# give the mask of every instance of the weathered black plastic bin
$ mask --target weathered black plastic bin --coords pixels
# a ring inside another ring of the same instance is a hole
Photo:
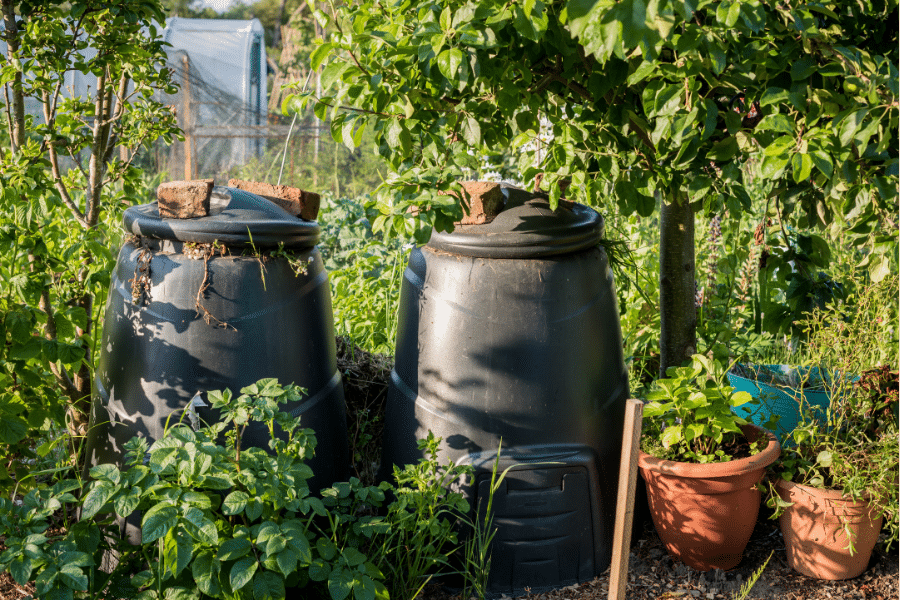
[[[124,214],[124,228],[130,235],[121,249],[110,286],[92,409],[92,424],[87,444],[88,464],[121,463],[124,443],[137,434],[158,440],[171,416],[170,425],[184,419],[183,411],[198,393],[205,404],[207,391],[228,388],[238,395],[241,388],[265,377],[275,377],[283,384],[294,383],[309,390],[304,400],[281,408],[301,418],[301,425],[315,430],[318,441],[315,458],[309,462],[316,476],[308,482],[312,491],[346,478],[349,463],[343,391],[337,366],[329,283],[316,245],[320,234],[319,224],[294,217],[269,201],[238,189],[215,187],[209,216],[182,220],[160,219],[157,203],[131,207]],[[307,266],[305,274],[296,275],[285,257],[259,259],[281,243]],[[268,430],[262,425],[245,431],[243,445],[268,448]],[[228,250],[205,261],[201,245],[216,242]],[[196,405],[199,418],[214,423],[218,411]],[[133,287],[132,281],[147,267],[151,285]],[[203,309],[197,308],[198,291]]]
[[[533,591],[589,580],[604,571],[610,563],[623,416],[628,387],[612,274],[601,242],[603,221],[595,211],[577,204],[551,211],[548,202],[516,188],[505,188],[507,208],[489,225],[457,227],[452,234],[434,233],[426,246],[413,250],[402,286],[395,366],[388,395],[383,445],[382,476],[388,476],[391,466],[415,462],[420,456],[416,442],[430,431],[442,438],[443,458],[475,465],[476,477],[461,487],[474,507],[485,504],[492,465],[502,438],[501,470],[514,465],[493,500],[493,522],[498,528],[492,555],[489,589],[493,594]]]

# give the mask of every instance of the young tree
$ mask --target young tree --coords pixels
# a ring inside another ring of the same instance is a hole
[[[6,148],[1,148],[0,263],[3,273],[0,315],[4,343],[0,353],[0,443],[15,444],[24,438],[28,429],[44,427],[51,417],[54,400],[62,392],[70,434],[83,435],[87,429],[97,328],[114,256],[109,240],[117,238],[118,223],[103,227],[123,201],[135,196],[141,173],[132,163],[140,147],[162,136],[170,140],[177,130],[173,113],[153,97],[159,90],[171,90],[162,41],[154,24],[164,18],[155,0],[78,0],[65,4],[44,0],[2,0],[2,39],[7,48],[0,67],[0,77],[5,103]],[[75,88],[77,81],[87,82],[85,88]]]
[[[753,155],[761,159],[760,176],[768,182],[769,200],[780,216],[802,210],[809,224],[848,226],[864,234],[875,230],[882,217],[897,213],[897,1],[765,2],[758,0],[438,0],[363,0],[348,7],[332,3],[330,12],[316,11],[317,18],[334,33],[313,54],[313,69],[327,62],[322,79],[329,93],[313,100],[322,119],[330,110],[333,136],[349,145],[358,144],[363,126],[374,126],[381,153],[396,171],[381,193],[384,227],[406,228],[410,204],[439,229],[450,227],[460,210],[438,192],[480,167],[472,148],[508,148],[519,152],[519,170],[527,182],[540,173],[554,205],[560,197],[560,181],[571,181],[567,197],[596,206],[614,202],[618,210],[650,217],[661,197],[661,371],[688,358],[695,351],[693,216],[698,210],[739,212],[750,208],[741,163]],[[886,237],[866,236],[873,276],[883,275],[897,242],[895,228]],[[550,119],[554,137],[545,146],[535,146],[542,119]],[[300,94],[295,101],[304,106],[311,96]]]

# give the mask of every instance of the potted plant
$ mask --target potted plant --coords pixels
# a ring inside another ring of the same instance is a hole
[[[883,281],[858,286],[859,293],[809,315],[804,325],[808,340],[804,352],[807,364],[820,365],[832,401],[824,413],[804,405],[799,422],[785,444],[785,452],[774,468],[776,475],[769,501],[779,519],[790,566],[802,574],[823,579],[848,579],[865,571],[884,520],[888,526],[887,547],[897,540],[898,534],[898,405],[896,276]]]
[[[647,397],[639,467],[646,486],[651,516],[655,527],[670,554],[697,570],[730,569],[738,565],[756,523],[761,497],[758,486],[767,468],[780,455],[780,445],[773,434],[737,416],[732,409],[753,401],[750,395],[722,384],[722,379],[705,356],[695,354],[690,367],[674,367],[667,370],[667,378],[659,380]]]
[[[785,541],[788,563],[794,570],[811,577],[833,580],[854,578],[866,570],[886,514],[891,521],[888,545],[897,538],[898,435],[895,408],[897,404],[897,372],[885,367],[864,371],[857,379],[840,384],[842,400],[831,404],[824,417],[805,409],[776,468],[778,474],[770,498],[770,504],[776,511]]]

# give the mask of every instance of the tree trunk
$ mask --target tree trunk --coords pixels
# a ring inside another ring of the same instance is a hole
[[[696,327],[697,319],[695,296],[694,215],[687,198],[663,198],[660,219],[660,310],[661,322],[660,355],[660,377],[664,377],[668,367],[679,366],[696,352]]]
[[[22,89],[22,72],[17,68],[11,86],[11,98],[6,98],[10,130],[11,152],[16,153],[20,145],[24,143],[25,131],[24,95]],[[19,41],[18,26],[15,15],[15,7],[12,0],[1,0],[4,25],[3,38],[7,45],[7,57],[12,63],[12,58],[18,54],[19,48]]]

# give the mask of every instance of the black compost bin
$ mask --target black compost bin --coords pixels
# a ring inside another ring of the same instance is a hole
[[[314,429],[319,443],[310,464],[316,476],[308,482],[312,491],[346,478],[349,463],[343,391],[337,367],[330,288],[316,244],[320,234],[318,223],[300,220],[263,198],[234,188],[216,187],[213,191],[209,216],[182,220],[160,219],[157,203],[131,207],[124,214],[124,228],[129,235],[119,254],[108,297],[87,448],[89,465],[122,462],[123,444],[135,435],[158,440],[171,416],[170,424],[180,420],[188,403],[194,404],[201,420],[215,422],[218,413],[192,399],[198,394],[205,405],[207,391],[228,388],[238,395],[241,388],[267,376],[276,378],[283,384],[293,383],[308,389],[304,400],[281,408],[301,419],[301,426]],[[269,432],[261,424],[244,432],[243,445],[268,448]],[[298,260],[267,256],[281,244]],[[293,270],[305,263],[305,273]],[[150,277],[146,284],[140,281],[142,274]]]
[[[461,486],[473,506],[484,508],[493,462],[501,443],[500,470],[515,464],[493,498],[493,522],[498,529],[492,554],[489,589],[494,594],[544,589],[591,579],[610,565],[623,416],[628,387],[612,273],[602,246],[603,221],[594,210],[571,203],[552,211],[547,201],[515,188],[505,188],[506,208],[489,225],[459,226],[452,234],[434,233],[426,246],[413,250],[402,283],[395,363],[387,402],[381,476],[388,477],[391,466],[411,463],[421,458],[416,442],[430,431],[442,438],[443,458],[476,466],[475,478]]]

